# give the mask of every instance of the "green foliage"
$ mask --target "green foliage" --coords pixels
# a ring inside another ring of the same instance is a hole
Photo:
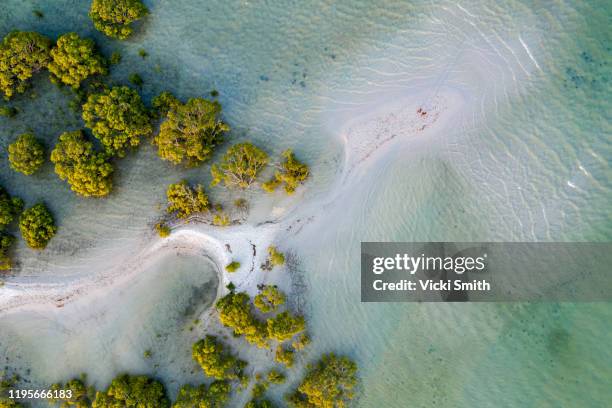
[[[239,198],[239,199],[234,200],[234,206],[238,209],[242,211],[248,211],[249,207],[249,204],[247,200],[243,198]]]
[[[228,187],[247,188],[256,181],[257,176],[268,163],[268,154],[250,143],[242,143],[231,146],[222,159],[219,165],[212,165],[211,172],[213,178],[211,185],[216,185],[222,182]]]
[[[274,384],[280,384],[284,383],[286,379],[285,375],[278,371],[279,370],[272,369],[267,375],[267,381]]]
[[[141,48],[141,49],[138,50],[138,54],[141,58],[145,59],[148,55],[148,54],[145,50]]]
[[[263,184],[262,187],[266,192],[273,192],[280,185],[284,184],[284,189],[287,194],[290,195],[294,193],[297,187],[305,182],[309,175],[309,170],[308,166],[298,161],[292,151],[290,149],[283,152],[282,154],[285,159],[283,163],[281,163],[279,170],[275,171],[274,177],[269,181]]]
[[[232,273],[236,271],[240,268],[241,264],[239,263],[241,262],[233,261],[225,267],[226,271]]]
[[[39,203],[24,211],[20,216],[19,225],[22,236],[28,246],[33,249],[44,249],[57,231],[57,229],[52,215],[43,203]]]
[[[163,385],[159,382],[146,376],[134,376],[126,374],[117,377],[112,381],[108,389],[104,392],[98,391],[92,404],[92,408],[165,408],[169,407],[169,402]]]
[[[141,76],[137,73],[131,73],[128,78],[129,82],[138,87],[142,87],[142,86],[144,82]]]
[[[19,136],[16,140],[8,146],[9,158],[10,165],[13,169],[26,175],[30,175],[37,171],[45,161],[44,148],[41,142],[35,138],[33,134],[29,133],[26,133]]]
[[[14,389],[17,381],[17,377],[14,377],[6,379],[3,378],[2,372],[0,372],[0,408],[20,408],[25,406],[19,403],[14,400],[9,398],[8,393],[8,389]]]
[[[120,63],[122,58],[121,53],[120,53],[116,51],[112,53],[109,61],[111,65],[116,65]]]
[[[289,349],[282,347],[284,346],[279,345],[276,350],[275,355],[275,361],[279,363],[284,364],[287,368],[291,368],[293,365],[295,356],[293,351]]]
[[[15,241],[15,237],[7,233],[2,232],[0,235],[0,271],[4,270],[8,270],[12,268],[12,260],[10,256],[10,250]]]
[[[183,180],[181,182],[169,185],[166,193],[168,202],[167,213],[174,213],[180,218],[186,218],[193,214],[205,212],[209,210],[209,200],[202,186],[198,184],[195,188],[188,185],[187,181]]]
[[[17,115],[18,111],[15,107],[3,106],[1,107],[0,108],[0,116],[3,116],[8,118],[12,118]]]
[[[302,350],[308,346],[311,342],[311,340],[307,333],[302,333],[292,342],[292,347],[296,350],[298,351]]]
[[[152,356],[152,351],[149,349],[148,349],[143,352],[143,357],[147,359],[150,359]]]
[[[208,387],[204,384],[197,386],[185,385],[179,389],[176,402],[173,404],[172,408],[223,408],[228,399],[231,391],[231,387],[229,383],[225,381],[215,381],[208,386]]]
[[[13,31],[5,36],[0,46],[0,89],[4,94],[6,100],[10,98],[16,93],[23,93],[27,87],[29,79],[38,72],[46,68],[50,60],[49,52],[51,45],[50,39],[35,32]]]
[[[18,408],[25,407],[25,406],[14,400],[0,396],[0,408]]]
[[[264,264],[260,265],[263,270],[271,270],[277,266],[281,266],[285,264],[285,257],[283,253],[277,250],[276,246],[268,246],[268,256]]]
[[[8,193],[4,188],[0,186],[0,231],[5,229],[6,226],[10,224],[21,211],[22,211],[24,204],[23,200],[17,197],[11,197]]]
[[[51,81],[61,83],[70,86],[74,89],[78,89],[82,81],[93,75],[99,74],[104,75],[107,73],[106,64],[104,58],[96,52],[94,40],[88,39],[83,39],[79,37],[77,33],[72,32],[60,36],[55,47],[50,51],[51,59],[48,68],[51,74]]]
[[[345,357],[336,357],[333,353],[328,355],[323,356],[319,362],[310,368],[303,381],[299,386],[296,392],[289,397],[289,401],[293,406],[301,408],[312,407],[346,407],[347,405],[354,396],[353,389],[357,382],[356,374],[357,372],[357,365],[352,361]]]
[[[153,98],[152,103],[153,110],[156,117],[160,118],[167,115],[170,109],[179,105],[180,105],[180,101],[176,98],[168,91],[165,91]]]
[[[66,132],[59,136],[59,140],[55,147],[51,153],[51,160],[55,165],[55,173],[63,180],[67,180],[74,192],[85,197],[100,197],[108,195],[112,188],[112,175],[114,170],[112,165],[108,161],[107,154],[94,151],[93,143],[87,141],[82,131],[78,131]]]
[[[216,306],[219,315],[219,319],[222,324],[233,329],[235,335],[244,335],[246,340],[251,343],[263,348],[268,346],[266,328],[264,323],[256,319],[251,310],[250,298],[247,293],[242,292],[238,293],[231,292],[217,301]]]
[[[274,246],[269,246],[268,248],[268,252],[270,259],[270,261],[273,266],[280,266],[284,265],[285,261],[285,257],[283,253],[277,250],[278,249]]]
[[[273,403],[268,400],[264,399],[262,400],[253,400],[249,401],[245,407],[246,408],[274,408],[275,406]]]
[[[155,226],[155,229],[159,236],[159,237],[164,238],[168,237],[171,233],[171,231],[170,227],[166,224],[162,222],[158,222]]]
[[[275,339],[281,342],[291,339],[295,335],[305,330],[305,319],[301,316],[292,316],[289,312],[285,311],[272,318],[267,319],[267,325],[268,335],[271,339]]]
[[[204,339],[200,340],[193,345],[192,352],[192,357],[201,367],[206,375],[214,378],[218,380],[233,380],[239,378],[243,369],[248,365],[243,361],[236,358],[228,351],[226,351],[224,346],[215,336],[207,335]]]
[[[84,382],[80,379],[73,379],[64,384],[59,383],[53,384],[49,389],[53,391],[58,391],[62,390],[71,391],[71,398],[52,398],[48,400],[54,404],[59,404],[59,408],[68,408],[72,407],[77,408],[89,408],[91,405],[89,391]]]
[[[149,135],[152,131],[152,127],[148,113],[140,97],[136,91],[125,86],[121,86],[90,95],[83,107],[83,118],[87,126],[91,129],[94,136],[99,139],[109,154],[124,157],[128,147],[137,147],[140,142],[140,137]]]
[[[93,0],[90,8],[89,15],[97,29],[108,36],[123,40],[129,37],[132,33],[131,23],[140,19],[148,14],[148,10],[143,4],[141,0]]]
[[[209,159],[214,148],[222,142],[224,133],[229,131],[229,126],[220,120],[221,107],[219,103],[200,98],[192,98],[184,105],[169,93],[164,92],[152,102],[156,110],[167,117],[161,125],[158,135],[154,138],[153,142],[158,148],[158,155],[163,159],[175,164],[184,164],[188,166],[196,166]]]
[[[259,294],[255,296],[254,301],[254,306],[258,308],[262,313],[269,313],[275,311],[279,306],[284,304],[286,299],[284,294],[275,286],[269,285],[265,285]]]
[[[212,221],[213,225],[218,226],[224,227],[230,225],[231,221],[228,215],[221,211],[216,213],[213,217]]]
[[[257,399],[263,396],[267,390],[269,385],[267,382],[259,382],[254,385],[254,386],[252,390],[252,398]]]

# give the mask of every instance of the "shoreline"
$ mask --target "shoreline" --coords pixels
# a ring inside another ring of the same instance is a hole
[[[418,111],[422,104],[424,93],[407,95],[372,109],[364,116],[358,114],[368,106],[361,106],[352,119],[345,121],[333,132],[343,145],[344,155],[343,167],[336,182],[329,187],[329,193],[297,205],[289,205],[289,210],[274,221],[260,223],[253,225],[244,224],[224,227],[215,227],[200,223],[181,224],[173,229],[171,236],[163,239],[147,235],[136,255],[124,254],[127,262],[110,269],[99,269],[87,275],[63,276],[46,283],[32,281],[31,277],[12,277],[6,280],[0,291],[0,315],[38,305],[59,307],[92,292],[112,291],[114,287],[135,275],[144,272],[163,256],[174,251],[178,254],[195,254],[210,259],[216,267],[219,280],[217,298],[223,294],[226,285],[232,280],[238,290],[245,291],[251,296],[256,295],[258,283],[273,283],[285,290],[290,286],[289,278],[286,273],[273,273],[260,270],[259,265],[265,261],[267,247],[277,240],[282,241],[299,233],[305,225],[312,223],[321,209],[330,207],[341,195],[350,194],[351,179],[357,178],[353,171],[385,161],[379,156],[392,154],[395,144],[400,150],[405,145],[421,141],[418,135],[430,139],[454,117],[465,96],[452,90],[437,96],[437,100],[430,104],[429,112],[425,116]],[[241,262],[240,270],[230,274],[224,268],[233,260]],[[381,125],[389,137],[380,140]]]

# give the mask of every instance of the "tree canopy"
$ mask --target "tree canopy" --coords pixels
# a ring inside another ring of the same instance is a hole
[[[261,171],[268,163],[269,159],[267,153],[250,143],[240,143],[230,147],[223,157],[220,164],[216,164],[211,167],[211,172],[213,179],[211,183],[213,186],[222,182],[228,187],[235,187],[243,189],[247,188],[255,182],[257,177]]]
[[[124,374],[114,378],[106,391],[98,391],[92,404],[92,408],[166,408],[170,405],[166,396],[166,392],[164,386],[160,382],[143,375],[137,376]]]
[[[191,187],[185,180],[181,181],[181,182],[169,185],[166,192],[168,202],[167,213],[174,213],[180,218],[186,218],[193,214],[205,212],[209,210],[209,200],[202,186],[198,184],[195,188]]]
[[[209,335],[193,344],[192,354],[193,358],[201,367],[206,375],[214,378],[218,380],[230,380],[237,379],[242,375],[242,371],[246,366],[247,363],[233,356],[230,352],[225,350],[225,346],[217,340],[216,336]]]
[[[140,142],[140,137],[149,135],[152,131],[152,127],[148,113],[138,93],[134,90],[125,86],[118,86],[90,95],[83,107],[83,118],[88,128],[92,130],[93,135],[99,139],[109,154],[123,157],[129,147],[137,147]]]
[[[30,133],[26,133],[21,135],[12,143],[8,147],[9,157],[9,161],[11,168],[26,175],[30,175],[37,171],[41,167],[45,160],[45,154],[43,144]]]
[[[158,155],[163,159],[175,164],[183,164],[189,166],[195,166],[200,164],[211,157],[214,148],[223,142],[223,134],[229,131],[229,126],[220,120],[221,106],[218,102],[199,98],[191,98],[184,105],[170,94],[166,92],[154,99],[153,104],[154,108],[158,113],[166,116],[165,120],[161,123],[159,132],[152,141],[158,148]]]
[[[279,185],[284,185],[284,189],[287,194],[290,195],[294,193],[297,187],[305,182],[309,175],[309,170],[308,166],[297,160],[291,149],[288,149],[282,154],[285,159],[280,165],[278,170],[276,170],[273,178],[261,186],[266,192],[273,192]]]
[[[60,390],[70,391],[70,398],[50,398],[49,401],[54,404],[59,404],[60,408],[68,408],[72,407],[77,408],[87,408],[91,407],[89,391],[85,383],[80,379],[73,379],[64,384],[60,383],[53,384],[50,388],[51,391],[62,391]]]
[[[225,381],[215,381],[208,386],[204,384],[199,385],[199,386],[185,385],[180,388],[175,402],[172,406],[172,408],[222,408],[226,406],[225,404],[229,398],[231,387],[229,383]]]
[[[275,354],[275,361],[285,365],[285,366],[289,368],[293,366],[295,357],[295,354],[293,350],[286,348],[281,345],[278,345]]]
[[[43,203],[39,203],[24,211],[20,216],[19,225],[22,236],[30,248],[35,249],[44,249],[57,231],[57,229],[52,215]]]
[[[284,304],[286,299],[284,294],[275,286],[269,285],[264,285],[259,294],[255,296],[254,301],[254,306],[258,308],[262,313],[269,313],[275,311],[279,306]]]
[[[14,220],[16,216],[20,214],[23,209],[24,204],[23,200],[17,197],[11,197],[8,193],[4,188],[0,186],[0,231],[2,230]]]
[[[270,271],[277,266],[281,266],[285,264],[285,255],[281,252],[274,246],[269,246],[267,250],[268,252],[268,256],[265,262],[261,265],[261,269]]]
[[[294,406],[299,408],[334,407],[345,407],[354,396],[353,389],[357,382],[356,374],[357,372],[357,365],[352,361],[345,357],[338,357],[333,354],[323,356],[320,361],[311,367],[296,392],[289,397],[289,402]]]
[[[272,339],[282,342],[290,339],[295,335],[305,330],[305,319],[301,316],[292,316],[289,312],[285,311],[276,316],[267,320],[267,324],[268,336]]]
[[[100,152],[95,152],[93,144],[86,139],[82,131],[78,131],[66,132],[59,136],[59,140],[55,147],[51,153],[51,160],[55,165],[55,173],[63,180],[67,180],[74,192],[85,197],[100,197],[108,195],[112,188],[112,182],[113,166],[109,163],[107,154]]]
[[[70,86],[75,89],[79,88],[81,82],[90,76],[98,74],[105,75],[107,72],[106,63],[103,57],[96,52],[95,48],[95,44],[93,40],[80,38],[77,33],[72,32],[63,35],[58,38],[56,45],[50,52],[51,58],[48,68],[51,74],[52,81],[61,83]]]
[[[0,270],[8,270],[12,268],[12,260],[9,252],[12,246],[15,241],[15,237],[8,233],[0,232]]]
[[[262,400],[253,400],[249,401],[245,407],[246,408],[275,408],[275,405],[271,402],[268,400],[264,399]]]
[[[9,99],[16,93],[23,93],[27,87],[29,79],[38,72],[46,68],[50,60],[49,50],[50,52],[51,43],[50,39],[36,32],[13,31],[5,36],[0,46],[0,90],[4,93],[5,99]]]
[[[216,306],[219,315],[219,319],[222,324],[233,329],[236,335],[244,335],[247,341],[260,347],[265,347],[268,345],[266,328],[265,323],[258,320],[252,313],[250,298],[248,294],[244,292],[237,293],[231,292],[217,301]]]
[[[148,10],[141,0],[93,0],[89,11],[89,15],[93,22],[96,29],[102,32],[108,36],[122,40],[128,38],[132,33],[133,29],[130,25],[148,14]]]

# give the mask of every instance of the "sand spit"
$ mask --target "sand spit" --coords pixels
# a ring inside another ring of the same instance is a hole
[[[290,285],[288,274],[271,274],[261,270],[260,265],[265,262],[268,245],[276,245],[284,251],[282,243],[288,237],[295,238],[306,224],[314,224],[321,209],[337,204],[337,198],[350,199],[352,185],[361,177],[354,172],[359,168],[361,172],[384,161],[385,155],[400,148],[420,143],[438,143],[438,131],[446,126],[464,103],[464,95],[451,89],[444,89],[431,93],[417,93],[391,98],[388,104],[360,108],[350,120],[346,120],[334,132],[344,144],[345,156],[344,168],[337,184],[330,191],[329,195],[320,196],[297,207],[282,218],[253,226],[244,224],[221,228],[203,224],[192,223],[175,227],[170,237],[165,239],[147,237],[142,248],[133,255],[118,258],[128,260],[115,267],[103,269],[88,265],[90,272],[76,277],[62,277],[50,281],[42,282],[30,277],[16,277],[8,279],[0,291],[0,312],[30,307],[62,307],[76,298],[95,292],[106,292],[136,274],[144,273],[162,258],[170,254],[198,255],[210,259],[216,265],[219,277],[218,297],[226,291],[225,287],[231,280],[240,291],[245,291],[252,295],[257,293],[257,285],[264,283],[273,283],[286,290]],[[229,274],[224,267],[232,261],[241,262],[239,271]],[[334,228],[330,224],[319,228]]]

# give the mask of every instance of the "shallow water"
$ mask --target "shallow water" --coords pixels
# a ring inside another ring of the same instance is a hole
[[[310,357],[331,350],[347,353],[359,361],[364,390],[359,406],[447,406],[602,406],[611,396],[605,385],[612,376],[610,308],[607,304],[521,305],[453,305],[359,304],[359,242],[371,240],[398,241],[609,241],[612,237],[610,119],[610,2],[460,2],[319,1],[278,3],[247,1],[147,1],[152,13],[129,42],[108,41],[96,33],[86,16],[88,2],[62,0],[45,2],[8,0],[0,15],[1,35],[14,28],[33,29],[54,36],[71,29],[95,37],[106,54],[119,49],[125,58],[111,76],[122,84],[130,72],[139,72],[146,82],[142,90],[145,100],[168,88],[184,99],[218,89],[226,120],[233,126],[232,140],[251,139],[275,154],[290,146],[313,167],[313,178],[301,199],[306,203],[337,194],[336,198],[292,244],[309,287],[309,318],[315,340]],[[182,172],[154,158],[152,147],[145,147],[119,164],[115,193],[109,200],[84,200],[73,197],[47,166],[42,174],[29,179],[11,172],[5,159],[0,162],[3,185],[31,203],[44,198],[59,219],[60,231],[47,250],[37,255],[20,244],[17,253],[23,275],[86,273],[86,264],[107,261],[127,247],[140,245],[158,213],[165,185],[180,178],[208,182],[208,167]],[[389,101],[418,95],[425,107],[453,93],[453,120],[424,140],[401,140],[401,130],[392,147],[374,154],[352,180],[350,196],[339,187],[345,162],[343,136],[354,141],[345,127],[364,128],[363,118]],[[66,105],[67,98],[41,78],[34,88],[38,98],[22,97],[14,103],[24,111],[15,120],[0,119],[1,148],[30,127],[51,145],[61,131],[81,126]],[[294,201],[250,194],[257,219],[265,219]],[[142,346],[136,345],[128,365],[150,372],[141,360]],[[31,376],[55,382],[49,366],[41,366]],[[87,359],[79,355],[65,372],[87,366]],[[220,201],[231,195],[216,189],[211,194]],[[38,21],[31,11],[40,8],[46,17]],[[145,61],[136,54],[141,47],[150,54]],[[169,364],[160,364],[160,371],[173,372]],[[75,340],[72,347],[89,347]]]
[[[172,253],[164,255],[142,273],[116,285],[110,290],[91,294],[71,302],[41,305],[0,316],[0,355],[7,365],[16,368],[39,387],[85,373],[91,382],[102,388],[119,372],[142,372],[153,373],[171,384],[179,377],[194,381],[199,377],[199,369],[195,370],[189,351],[197,336],[194,331],[201,323],[196,321],[202,312],[212,304],[217,292],[218,279],[215,266],[204,257],[193,255],[176,255]],[[151,350],[151,357],[144,356],[147,350]]]

